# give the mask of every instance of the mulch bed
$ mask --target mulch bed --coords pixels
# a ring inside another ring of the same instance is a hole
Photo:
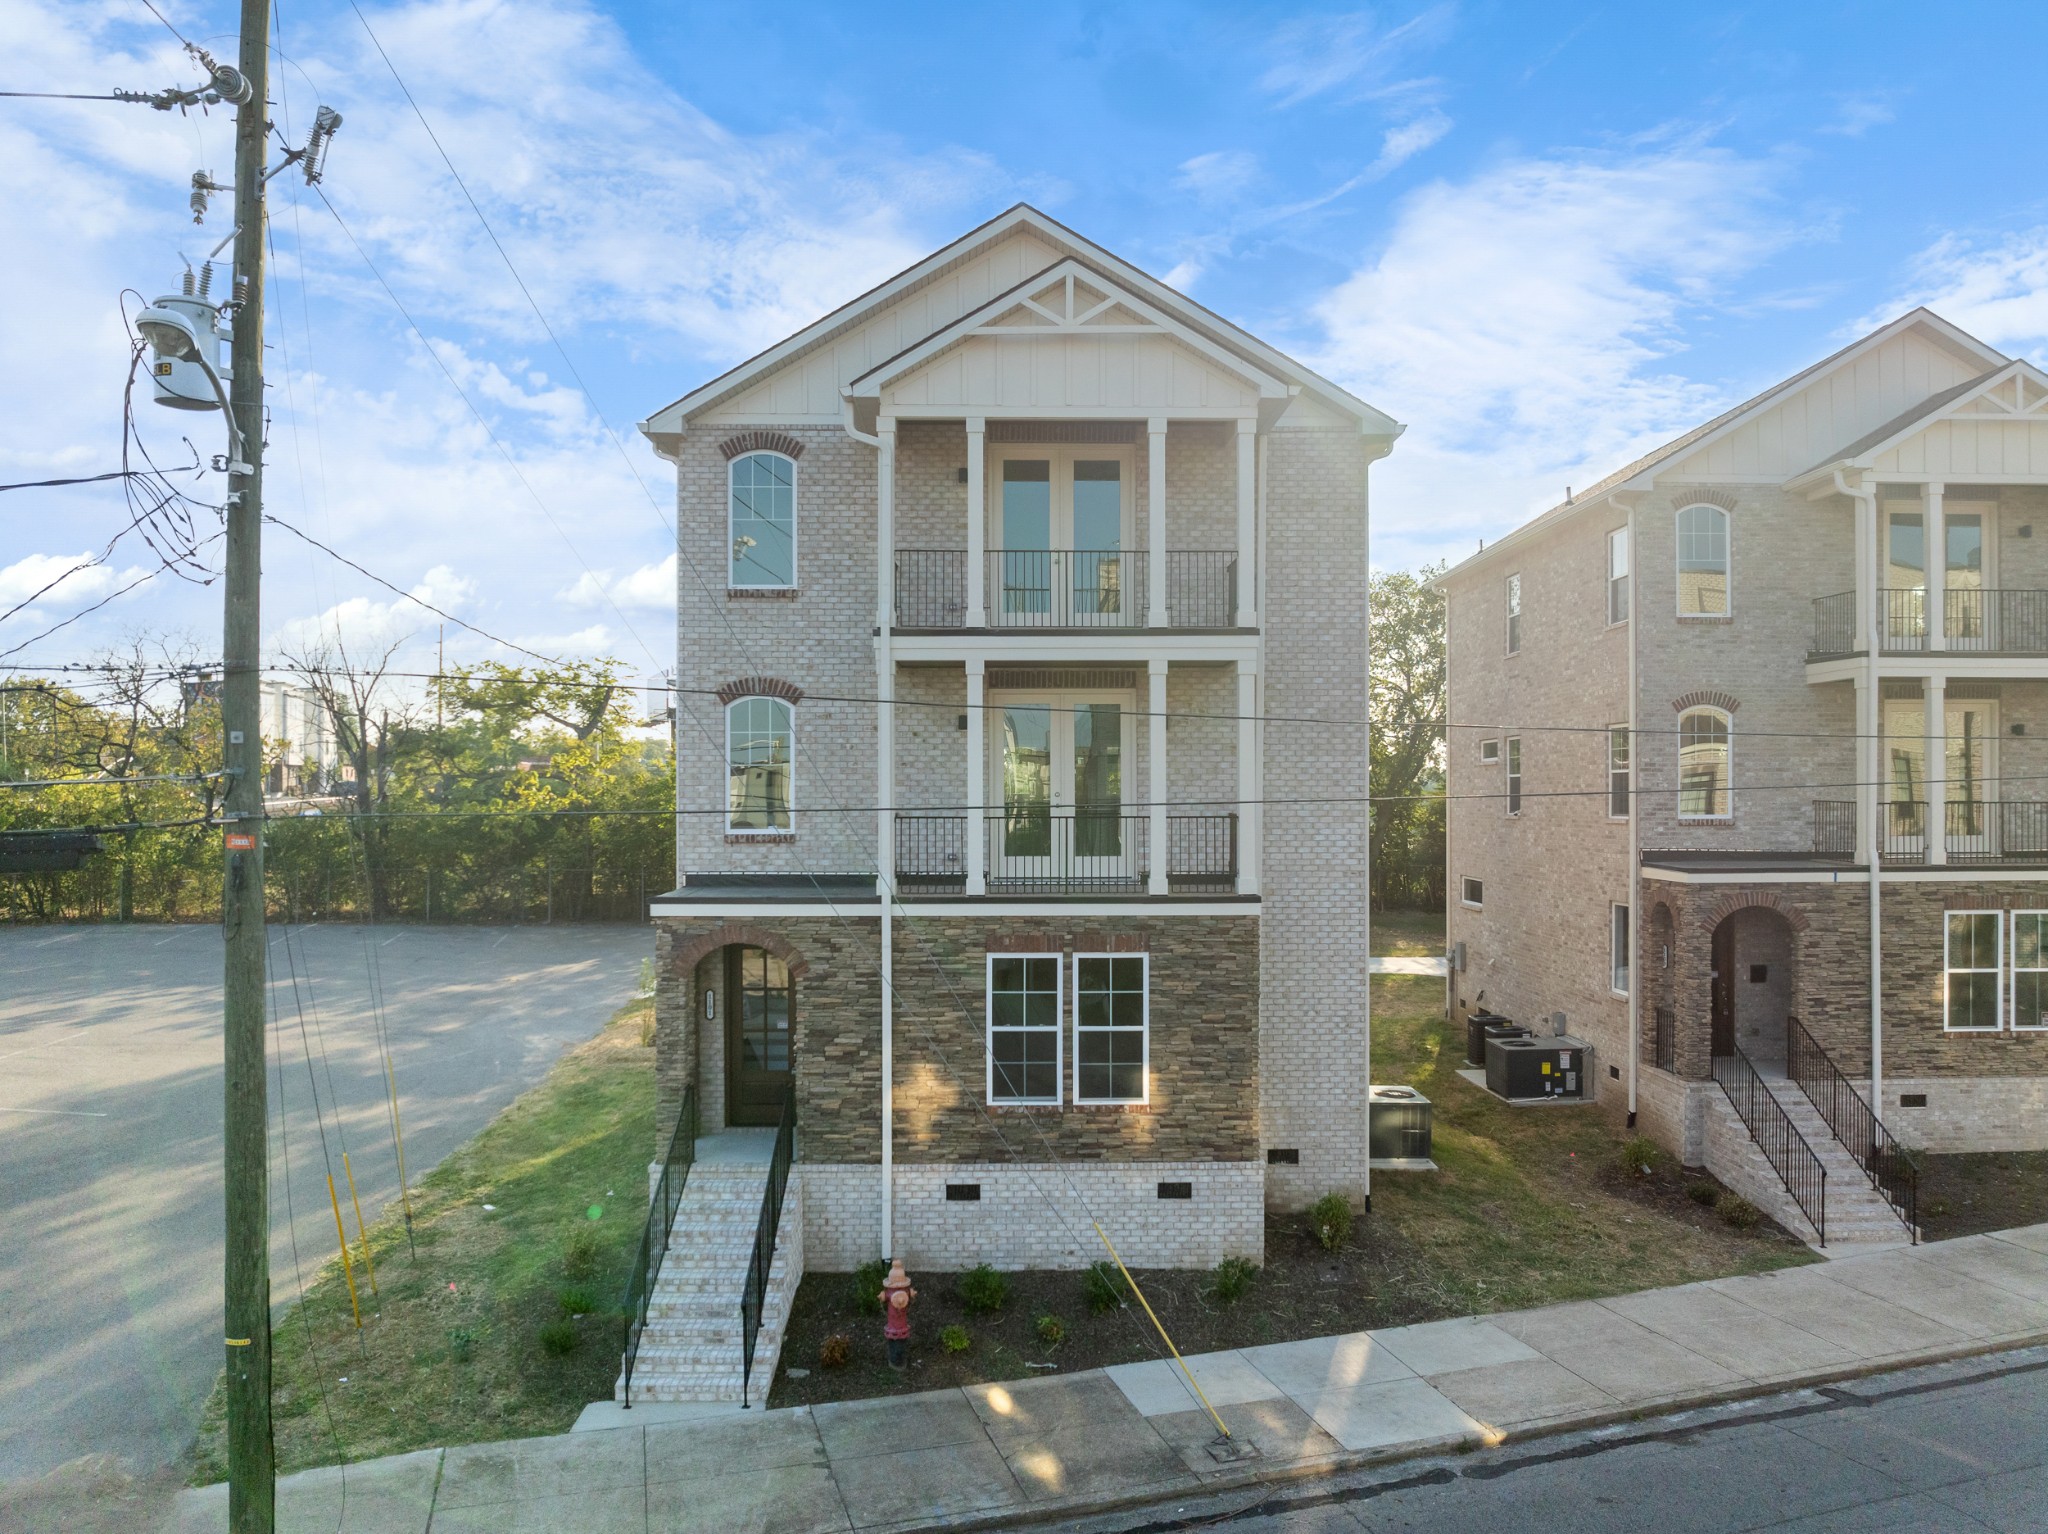
[[[1931,1241],[2048,1222],[2048,1152],[2002,1152],[1921,1156],[1920,1209],[1923,1237]]]

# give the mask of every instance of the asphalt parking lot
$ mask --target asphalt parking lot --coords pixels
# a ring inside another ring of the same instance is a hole
[[[189,1443],[221,1358],[221,938],[211,926],[0,927],[0,1483],[37,1475],[88,1453],[111,1453],[137,1473],[175,1459]],[[372,973],[379,973],[403,1116],[408,1173],[415,1181],[542,1075],[566,1047],[589,1037],[638,988],[640,960],[653,954],[646,926],[384,927],[318,926],[272,930],[273,1043],[272,1110],[273,1295],[280,1303],[293,1293],[294,1269],[277,1120],[282,1098],[300,1257],[309,1267],[331,1254],[335,1240],[308,1080],[316,1082],[331,1141],[345,1134],[366,1216],[397,1194],[397,1177],[370,1004]]]

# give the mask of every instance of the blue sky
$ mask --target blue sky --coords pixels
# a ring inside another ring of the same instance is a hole
[[[1611,468],[1921,300],[2008,352],[2036,354],[2048,340],[2048,226],[2034,100],[2048,14],[2013,5],[1600,6],[1468,3],[1424,7],[627,5],[455,0],[363,7],[591,390],[578,390],[347,5],[288,0],[279,13],[278,115],[301,134],[317,99],[345,113],[326,188],[343,220],[423,328],[439,361],[411,333],[329,212],[285,176],[274,210],[272,509],[409,591],[549,653],[612,654],[649,673],[670,654],[669,475],[629,429],[652,409],[1017,200],[1028,200],[1341,380],[1411,427],[1374,479],[1374,562],[1395,567],[1460,554]],[[0,101],[0,239],[15,303],[0,336],[10,430],[0,442],[0,482],[114,468],[127,355],[117,295],[168,290],[181,263],[226,232],[225,207],[194,231],[183,207],[192,170],[229,171],[228,124],[109,104]],[[91,90],[189,79],[176,43],[136,0],[0,0],[1,86]],[[266,636],[278,655],[330,644],[432,646],[436,619],[276,532],[266,559]],[[66,489],[0,496],[0,611],[99,552],[127,519],[118,495]],[[162,575],[9,659],[69,661],[145,633],[215,646],[219,592]],[[5,652],[147,571],[155,561],[133,536],[0,624]],[[217,423],[144,406],[140,425],[154,450],[177,458],[186,434],[210,454]],[[186,0],[162,7],[186,34],[229,49],[235,6]],[[513,460],[511,468],[443,372],[454,374]],[[492,654],[483,640],[451,634],[451,657]]]

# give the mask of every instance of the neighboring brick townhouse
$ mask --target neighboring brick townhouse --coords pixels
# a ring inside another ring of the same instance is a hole
[[[1825,1213],[1833,1238],[1903,1239],[1909,1177],[1891,1142],[1940,1151],[2048,1148],[2048,378],[1920,308],[1538,516],[1446,574],[1450,689],[1449,909],[1456,1003],[1548,1029],[1553,1013],[1594,1046],[1598,1101],[1806,1230]]]
[[[652,416],[641,429],[678,471],[678,889],[655,900],[660,1148],[692,1093],[703,1138],[686,1188],[708,1188],[781,1122],[794,1128],[775,1284],[891,1255],[918,1269],[1085,1266],[1103,1257],[1096,1218],[1132,1266],[1211,1266],[1227,1255],[1262,1256],[1265,1211],[1367,1190],[1367,472],[1402,429],[1380,412],[1038,211],[1020,205]],[[685,1345],[646,1340],[650,1389],[676,1399],[718,1394],[730,1382]],[[698,1274],[706,1304],[738,1305],[736,1281]],[[706,1237],[685,1196],[671,1255]]]

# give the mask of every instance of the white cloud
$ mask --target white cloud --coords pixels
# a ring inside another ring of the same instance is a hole
[[[1387,130],[1383,137],[1381,151],[1366,174],[1373,176],[1385,175],[1443,138],[1453,126],[1452,120],[1440,111],[1430,110],[1415,118]]]
[[[314,615],[287,620],[269,637],[265,648],[283,655],[305,657],[335,649],[355,657],[374,656],[424,630],[432,630],[444,621],[424,603],[461,618],[474,601],[475,583],[445,566],[436,566],[408,589],[413,601],[393,595],[387,601],[358,596],[345,599]]]
[[[89,550],[74,554],[29,554],[0,569],[0,610],[25,601],[50,587],[46,601],[54,605],[67,605],[104,596],[146,574],[146,566],[117,569],[110,564],[95,563],[96,555]],[[17,619],[30,616],[26,610]]]
[[[1259,168],[1258,157],[1247,150],[1209,152],[1191,157],[1180,164],[1178,181],[1181,186],[1203,196],[1222,197],[1239,192],[1257,176]]]
[[[1877,94],[1843,95],[1838,99],[1836,119],[1820,128],[1823,133],[1846,137],[1860,137],[1872,128],[1892,123],[1896,112],[1887,100]]]
[[[2048,226],[2017,233],[1985,245],[1955,234],[1940,239],[1914,258],[1910,283],[1899,297],[1857,323],[1859,332],[1897,317],[1902,311],[1921,304],[1995,347],[2021,349],[2038,356],[2048,337]]]
[[[615,582],[608,571],[586,572],[571,586],[561,593],[561,600],[579,606],[601,606],[613,602],[625,607],[672,612],[676,602],[677,556],[671,554],[661,561],[641,566]]]
[[[1510,161],[1462,183],[1434,182],[1402,201],[1386,246],[1319,305],[1327,336],[1319,364],[1385,410],[1415,425],[1377,477],[1390,487],[1376,499],[1413,508],[1406,518],[1375,520],[1375,557],[1395,565],[1471,546],[1467,539],[1494,535],[1652,446],[1696,424],[1726,403],[1718,388],[1688,381],[1660,364],[1683,348],[1683,318],[1732,278],[1758,264],[1787,237],[1772,203],[1773,167],[1699,145],[1679,145],[1624,156],[1580,155]]]
[[[1405,52],[1435,44],[1448,34],[1456,13],[1453,4],[1438,4],[1391,28],[1382,27],[1372,11],[1296,19],[1278,28],[1269,47],[1274,61],[1258,81],[1285,108],[1332,92],[1347,96],[1399,94],[1428,88],[1429,81],[1390,81],[1389,75]]]

